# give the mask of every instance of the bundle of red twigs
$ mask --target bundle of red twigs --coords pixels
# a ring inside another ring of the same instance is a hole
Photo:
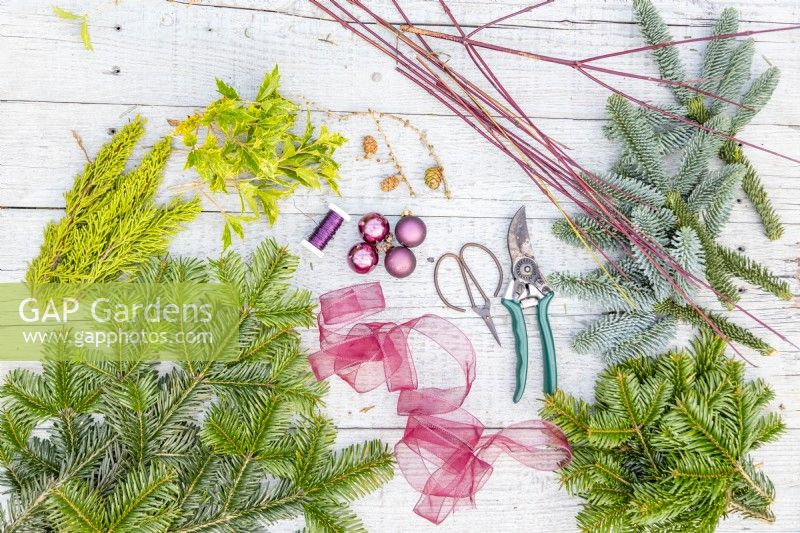
[[[641,233],[618,208],[615,199],[597,191],[598,182],[613,190],[614,186],[586,169],[569,155],[562,144],[545,134],[519,105],[481,54],[483,49],[560,65],[578,73],[604,88],[623,97],[640,106],[755,149],[795,162],[799,160],[714,130],[658,107],[619,89],[599,76],[630,78],[658,84],[683,87],[698,94],[741,107],[740,103],[723,98],[689,84],[598,66],[598,62],[604,59],[689,43],[800,29],[799,25],[666,42],[580,59],[567,59],[501,46],[476,39],[477,34],[511,18],[553,2],[549,0],[531,5],[481,25],[467,32],[455,17],[445,0],[437,0],[456,32],[444,33],[416,27],[397,0],[390,0],[398,23],[390,22],[360,0],[308,0],[337,22],[394,60],[400,73],[432,96],[510,158],[560,210],[602,269],[601,256],[622,276],[626,276],[615,262],[570,220],[569,216],[560,206],[555,193],[572,202],[586,215],[624,235],[701,316],[706,316],[675,280],[670,271],[699,287],[714,291],[704,280],[686,271],[661,245]],[[450,41],[461,45],[483,79],[480,83],[489,85],[489,91],[450,66],[431,46],[430,39]],[[734,306],[786,342],[795,345],[791,341],[739,305]],[[719,336],[725,337],[712,322],[705,320]]]

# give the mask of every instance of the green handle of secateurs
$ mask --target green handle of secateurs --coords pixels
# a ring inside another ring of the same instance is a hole
[[[537,320],[540,333],[541,342],[543,353],[543,389],[544,393],[549,395],[554,393],[557,386],[557,375],[556,358],[553,333],[549,321],[548,308],[550,303],[554,296],[554,292],[547,292],[539,302],[537,308]]]
[[[509,312],[512,319],[512,328],[514,333],[516,354],[517,358],[516,375],[516,384],[513,399],[514,403],[518,403],[524,392],[527,378],[528,358],[528,341],[527,330],[521,305],[515,300],[505,298],[500,300],[502,304]]]
[[[512,326],[514,333],[517,359],[516,378],[516,385],[513,398],[514,403],[519,402],[523,395],[526,385],[528,362],[528,339],[527,330],[521,305],[516,300],[502,299],[501,302],[509,312],[512,318]],[[543,389],[546,394],[553,394],[557,385],[557,376],[554,341],[548,315],[548,306],[555,294],[549,291],[539,302],[537,308],[537,318],[543,351],[544,383]]]

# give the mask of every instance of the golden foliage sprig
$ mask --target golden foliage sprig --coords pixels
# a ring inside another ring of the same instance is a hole
[[[152,257],[162,255],[166,252],[169,240],[183,225],[196,217],[200,211],[199,199],[185,200],[176,197],[163,206],[156,205],[154,199],[163,178],[163,171],[171,151],[171,138],[164,138],[158,141],[135,169],[125,173],[125,167],[135,146],[144,133],[144,120],[138,117],[120,130],[75,179],[74,187],[66,193],[66,215],[60,221],[48,223],[39,255],[31,264],[26,275],[27,282],[33,285],[52,282],[103,282],[116,280],[120,275],[135,272],[138,266]]]

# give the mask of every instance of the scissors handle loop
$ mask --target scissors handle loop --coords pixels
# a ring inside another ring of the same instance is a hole
[[[464,255],[465,250],[472,248],[477,248],[485,252],[493,261],[498,270],[499,278],[494,292],[494,296],[498,295],[501,289],[503,280],[503,274],[501,264],[493,252],[486,247],[478,243],[468,242],[461,247],[458,255],[448,252],[439,257],[434,268],[434,284],[437,294],[443,303],[449,308],[461,312],[465,312],[464,308],[454,305],[448,301],[441,290],[439,283],[439,269],[443,261],[448,258],[453,258],[459,266],[459,270],[468,296],[471,307],[477,311],[477,307],[475,303],[470,282],[474,285],[480,294],[484,302],[484,308],[490,303],[490,300],[465,260]]]

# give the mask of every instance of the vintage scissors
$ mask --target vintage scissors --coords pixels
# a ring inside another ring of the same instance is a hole
[[[470,248],[477,248],[489,255],[494,262],[498,270],[499,276],[498,282],[494,292],[494,296],[498,295],[502,286],[503,274],[501,265],[497,257],[486,247],[480,244],[471,242],[463,245],[460,250],[458,255],[449,252],[442,255],[437,261],[434,271],[434,285],[438,296],[447,307],[460,312],[465,312],[464,308],[453,305],[444,297],[439,285],[439,267],[446,258],[452,258],[457,262],[468,297],[471,308],[482,319],[498,344],[501,345],[495,325],[491,315],[491,301],[483,289],[464,259],[464,251]],[[483,299],[483,305],[477,305],[472,292],[470,280]]]
[[[543,352],[544,376],[544,384],[543,389],[546,394],[552,394],[557,386],[556,357],[553,336],[548,317],[548,307],[554,295],[552,289],[548,287],[535,259],[531,245],[526,219],[526,212],[524,206],[517,211],[512,220],[508,232],[508,245],[512,263],[512,279],[501,302],[511,315],[515,341],[517,360],[516,385],[513,400],[516,404],[521,399],[525,389],[528,364],[528,338],[523,309],[537,306],[537,319]]]

